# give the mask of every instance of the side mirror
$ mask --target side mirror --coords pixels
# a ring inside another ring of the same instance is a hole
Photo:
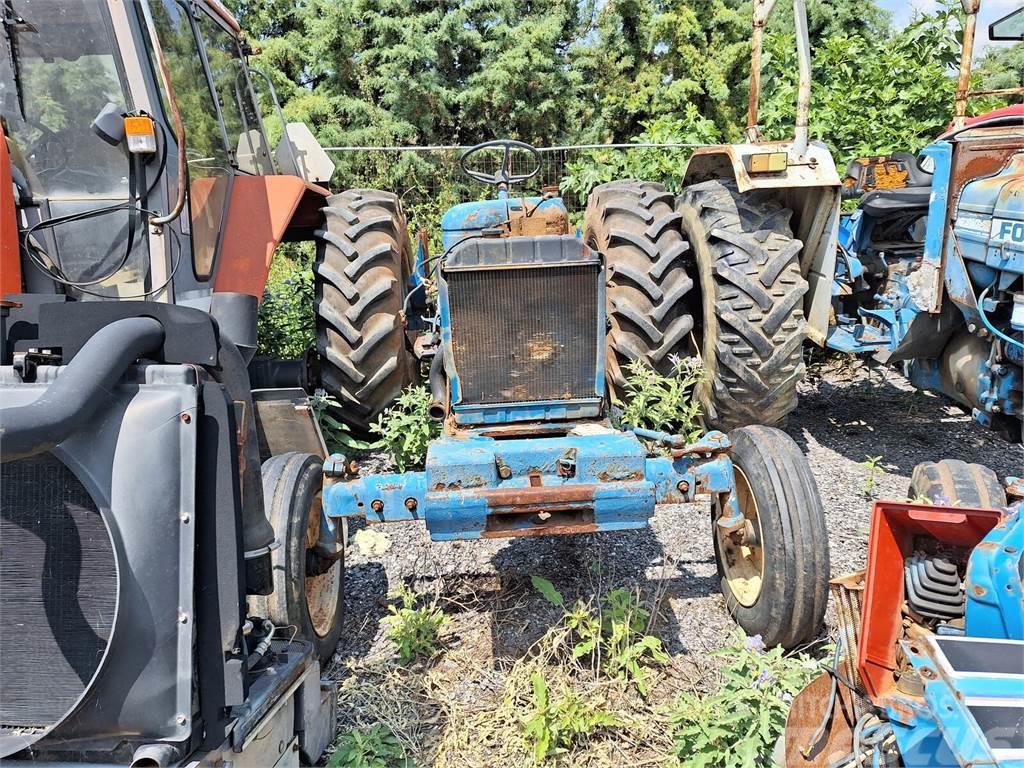
[[[994,41],[1024,41],[1024,7],[1021,7],[989,25],[989,38]]]

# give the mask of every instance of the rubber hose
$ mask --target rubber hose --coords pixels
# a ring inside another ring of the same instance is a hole
[[[78,429],[103,405],[110,401],[113,390],[131,364],[141,357],[156,352],[164,342],[163,326],[156,319],[145,317],[120,319],[102,328],[89,339],[39,398],[30,404],[0,409],[0,462],[25,458],[52,450]]]

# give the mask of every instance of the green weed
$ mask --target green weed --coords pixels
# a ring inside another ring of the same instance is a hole
[[[858,466],[862,467],[866,473],[861,485],[861,493],[867,497],[874,497],[880,485],[879,481],[884,473],[884,468],[881,466],[882,456],[872,456],[866,455],[864,461],[858,463]]]
[[[386,727],[380,724],[376,724],[371,727],[349,731],[341,736],[333,753],[327,763],[327,768],[413,768],[414,762],[406,756],[404,748],[392,732]]]
[[[781,648],[766,649],[759,635],[747,639],[738,631],[732,645],[713,654],[727,659],[718,688],[713,694],[702,698],[689,693],[682,694],[673,705],[670,715],[670,727],[673,735],[675,757],[689,768],[745,768],[759,764],[769,755],[776,740],[783,730],[792,699],[810,680],[820,667],[817,662],[805,656],[786,656]]]
[[[370,430],[380,438],[373,446],[384,448],[393,458],[399,470],[404,472],[408,467],[421,464],[425,461],[427,450],[431,441],[440,435],[440,424],[429,417],[428,410],[431,400],[430,392],[425,386],[409,386],[403,391],[394,405],[381,414]]]
[[[623,422],[631,426],[684,435],[690,440],[696,439],[701,433],[701,407],[694,395],[694,387],[703,379],[704,373],[700,361],[695,358],[675,358],[671,375],[662,375],[640,360],[633,361],[628,367],[624,394],[625,400],[622,418]]]
[[[401,664],[408,664],[417,659],[433,657],[440,649],[439,636],[441,630],[448,622],[447,618],[434,602],[417,606],[420,596],[403,584],[391,595],[399,600],[399,607],[392,604],[388,605],[389,615],[384,620],[388,627],[389,637],[396,646]]]
[[[573,659],[590,658],[603,674],[634,684],[641,695],[646,696],[648,692],[648,665],[666,663],[669,657],[662,647],[660,639],[647,633],[651,613],[641,606],[637,594],[624,589],[616,589],[601,597],[597,614],[588,603],[580,602],[565,612],[565,623],[575,636],[572,652]],[[564,599],[548,579],[532,575],[531,580],[536,589],[553,604],[565,608]]]
[[[310,399],[310,405],[318,423],[329,453],[342,452],[347,449],[362,451],[371,449],[373,444],[356,439],[351,433],[349,427],[334,417],[330,412],[334,409],[341,409],[341,405],[335,398],[318,389]]]
[[[588,737],[598,728],[619,726],[621,722],[614,714],[606,710],[600,700],[586,700],[563,684],[558,695],[553,697],[545,678],[538,672],[531,674],[533,712],[523,720],[524,731],[528,742],[532,747],[534,758],[539,762],[563,753]]]

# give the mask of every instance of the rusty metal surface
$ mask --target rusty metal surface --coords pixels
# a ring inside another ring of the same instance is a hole
[[[573,505],[592,503],[600,486],[589,484],[566,484],[562,486],[539,486],[490,489],[472,492],[471,496],[483,499],[491,511],[497,514],[522,512],[534,509],[538,511],[556,509],[563,505]]]
[[[567,214],[564,209],[554,206],[547,206],[543,208],[530,207],[525,199],[521,199],[522,208],[510,211],[507,230],[501,236],[508,237],[513,237],[543,235],[560,235],[571,234]]]
[[[531,536],[573,534],[594,532],[598,529],[591,510],[580,510],[576,511],[557,511],[541,513],[526,513],[514,515],[492,516],[488,518],[485,530],[480,534],[484,538],[527,537]],[[518,527],[526,523],[528,527]]]
[[[853,747],[853,727],[856,722],[853,695],[844,685],[838,685],[834,700],[830,699],[833,680],[827,672],[812,680],[794,699],[787,719],[784,735],[786,768],[826,768],[849,753]],[[826,727],[820,734],[820,738],[815,744],[815,738],[822,723],[826,723]]]
[[[1012,155],[1024,148],[1024,137],[999,134],[999,128],[990,130],[996,135],[986,135],[987,129],[977,129],[977,134],[973,129],[971,136],[961,138],[956,144],[952,160],[950,198],[955,203],[965,185],[980,178],[996,174],[1008,164]]]
[[[829,583],[836,611],[837,627],[841,644],[841,651],[838,667],[847,681],[859,689],[863,689],[857,664],[862,609],[863,603],[866,569],[860,570],[834,578]],[[855,696],[852,703],[855,720],[868,710],[866,703]]]
[[[324,442],[304,391],[297,389],[279,390],[253,390],[253,402],[261,461],[265,461],[270,456],[292,451],[307,452],[325,459],[327,454]]]

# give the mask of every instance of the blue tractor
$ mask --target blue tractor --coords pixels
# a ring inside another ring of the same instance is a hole
[[[844,182],[844,195],[861,198],[856,210],[841,221],[827,347],[844,352],[873,354],[881,362],[900,363],[915,386],[944,393],[970,410],[978,421],[1018,441],[1021,436],[1024,346],[1024,106],[1005,108],[973,120],[964,119],[966,91],[963,87],[952,127],[915,157],[908,153],[853,161]],[[991,39],[1024,40],[1024,11],[1023,7],[991,25]],[[966,44],[962,62],[969,83],[970,51]],[[971,41],[977,7],[967,20]]]
[[[792,439],[779,430],[757,425],[706,433],[695,440],[613,423],[609,382],[622,372],[618,349],[628,344],[634,357],[661,371],[678,355],[685,355],[694,318],[683,298],[692,284],[671,195],[658,185],[631,180],[597,187],[587,204],[585,232],[571,232],[564,203],[553,191],[539,197],[514,197],[509,187],[536,175],[542,165],[538,150],[516,141],[495,141],[470,148],[460,162],[470,178],[496,186],[494,199],[455,205],[442,218],[442,253],[409,259],[406,223],[397,196],[376,190],[355,190],[330,197],[316,267],[326,311],[321,309],[319,335],[324,377],[364,422],[424,369],[433,399],[430,413],[442,423],[442,435],[430,444],[424,470],[364,477],[343,455],[331,456],[324,465],[324,525],[331,529],[354,517],[373,523],[422,519],[434,541],[627,530],[646,527],[658,504],[711,500],[712,528],[724,593],[730,610],[746,631],[776,645],[795,646],[815,636],[825,611],[829,565],[823,509],[808,463]],[[496,172],[481,170],[480,162],[497,152]]]

